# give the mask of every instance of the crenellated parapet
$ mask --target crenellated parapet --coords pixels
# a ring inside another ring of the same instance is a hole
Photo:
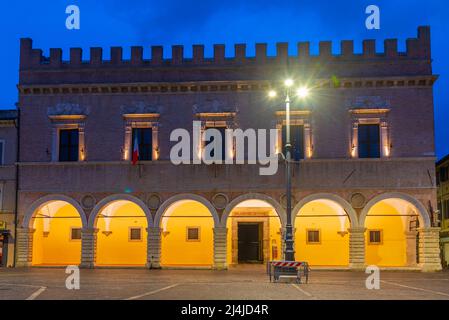
[[[171,47],[171,58],[164,58],[164,48],[160,46],[151,46],[151,59],[144,59],[144,47],[132,47],[130,59],[124,59],[122,47],[111,47],[110,52],[110,59],[106,60],[102,48],[90,48],[89,60],[85,59],[81,48],[71,48],[69,61],[64,61],[62,49],[56,48],[50,49],[50,56],[44,56],[42,50],[33,48],[32,39],[21,39],[20,62],[20,84],[47,83],[82,83],[88,81],[95,83],[108,82],[118,82],[106,73],[112,69],[132,71],[137,75],[129,77],[130,82],[157,81],[164,79],[169,82],[176,81],[260,80],[266,77],[266,68],[288,68],[299,65],[306,73],[308,68],[320,73],[325,77],[332,75],[346,77],[371,75],[376,76],[423,75],[432,73],[430,65],[431,56],[430,35],[430,27],[418,27],[418,37],[406,40],[406,52],[398,52],[398,39],[385,39],[383,52],[376,52],[376,40],[364,40],[362,53],[354,53],[354,41],[342,41],[340,54],[332,53],[332,43],[329,41],[319,42],[319,54],[312,56],[309,42],[301,42],[297,44],[297,55],[289,55],[289,43],[276,43],[276,56],[268,56],[266,43],[256,44],[254,56],[248,56],[246,44],[236,44],[233,57],[225,57],[225,46],[220,44],[213,45],[213,57],[205,57],[204,45],[193,45],[193,57],[186,57],[183,46],[177,45]],[[206,70],[231,70],[236,68],[240,70],[249,68],[253,71],[245,71],[244,75],[237,72],[214,75]],[[66,70],[67,74],[61,73],[57,76],[47,76],[44,82],[42,72],[56,71]],[[85,76],[75,73],[87,69],[96,69],[96,75]],[[139,74],[138,70],[155,69],[155,76]],[[394,60],[395,64],[383,70],[377,66],[389,64]],[[161,72],[165,73],[176,70],[176,75],[161,76]],[[178,72],[179,68],[186,71]]]

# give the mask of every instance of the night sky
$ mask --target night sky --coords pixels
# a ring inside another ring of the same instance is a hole
[[[238,43],[247,43],[248,54],[253,55],[255,42],[268,42],[268,55],[275,55],[275,42],[290,42],[290,54],[296,54],[296,42],[310,40],[312,53],[317,53],[319,40],[334,40],[334,53],[339,53],[339,40],[355,40],[355,52],[361,52],[362,39],[378,39],[377,50],[382,51],[384,38],[399,38],[399,51],[405,51],[405,39],[417,36],[417,26],[430,25],[432,29],[432,49],[434,73],[440,76],[435,86],[435,108],[437,157],[440,158],[449,153],[449,39],[449,3],[443,0],[373,1],[300,1],[269,1],[263,0],[229,1],[206,1],[98,0],[94,1],[80,0],[54,0],[50,1],[23,0],[9,2],[0,7],[0,27],[2,31],[0,58],[1,73],[0,78],[1,91],[0,98],[0,109],[14,108],[17,98],[19,47],[19,37],[31,37],[34,41],[34,47],[42,48],[47,56],[51,47],[59,47],[64,49],[63,59],[68,60],[68,47],[80,47],[84,49],[83,58],[88,59],[88,47],[103,46],[105,58],[109,56],[109,46],[123,46],[125,59],[130,57],[130,46],[137,45],[146,47],[144,58],[149,58],[149,45],[164,45],[165,55],[171,55],[171,44],[184,44],[186,55],[191,56],[191,44],[205,44],[205,56],[212,56],[212,44],[217,43],[227,44],[226,55],[233,55],[233,44]],[[67,30],[65,26],[65,7],[71,4],[79,5],[81,12],[81,30]],[[381,12],[381,30],[367,30],[365,26],[365,8],[371,4],[379,5]]]

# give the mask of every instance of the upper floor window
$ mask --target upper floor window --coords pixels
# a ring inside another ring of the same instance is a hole
[[[381,153],[380,150],[380,128],[378,124],[359,124],[358,129],[358,148],[359,146],[358,152],[359,158],[380,158]]]
[[[226,133],[226,127],[207,127],[206,125],[205,130],[206,131],[209,129],[213,129],[218,131],[221,137],[221,142],[215,142],[215,138],[214,136],[210,136],[205,142],[205,146],[210,144],[214,144],[214,148],[212,149],[211,150],[209,154],[205,154],[205,157],[211,159],[225,161],[226,157],[226,139],[225,141]],[[215,154],[219,152],[217,151],[221,151],[221,156]]]
[[[132,150],[134,150],[136,142],[138,144],[138,148],[139,152],[138,160],[145,161],[152,161],[153,145],[153,139],[152,128],[132,128]]]
[[[439,175],[438,175],[440,183],[441,182],[445,182],[449,180],[449,167],[447,166],[441,166],[439,170]]]
[[[313,143],[311,123],[311,112],[308,110],[290,110],[290,134],[291,156],[294,161],[298,161],[304,159],[308,159],[312,158],[313,150]],[[276,127],[278,131],[277,152],[286,155],[286,116],[285,111],[276,111],[277,122]]]
[[[132,160],[133,151],[136,144],[138,145],[138,160],[143,161],[149,161],[158,160],[160,151],[159,148],[158,137],[159,113],[131,113],[123,115],[125,123],[124,147],[121,149],[122,155],[122,159],[127,161]]]
[[[78,161],[79,155],[79,129],[61,129],[59,133],[59,161],[66,162],[74,161]]]
[[[49,116],[52,126],[52,142],[51,153],[47,152],[51,157],[51,161],[55,162],[60,161],[64,162],[79,161],[86,161],[85,140],[85,125],[86,115],[73,113],[67,114],[59,114],[59,108],[56,113]],[[74,111],[80,111],[76,107]]]
[[[298,161],[304,158],[304,125],[290,125],[290,134],[291,152],[291,156],[294,161]],[[286,149],[285,145],[287,141],[286,136],[286,128],[285,124],[282,128],[282,139],[283,147],[282,145],[283,154],[286,155]]]

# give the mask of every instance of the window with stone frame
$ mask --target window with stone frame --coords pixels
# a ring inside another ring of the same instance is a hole
[[[319,229],[308,229],[306,230],[307,234],[307,239],[306,243],[309,244],[320,244],[321,242],[321,233]]]
[[[187,227],[187,231],[186,240],[190,242],[191,241],[200,241],[200,227]]]
[[[84,115],[51,115],[50,119],[52,123],[52,140],[51,160],[54,162],[70,162],[85,161],[86,157],[84,128],[86,116]]]
[[[236,129],[235,117],[235,113],[231,112],[225,112],[221,113],[200,113],[196,115],[197,119],[201,122],[201,129],[200,135],[198,138],[201,142],[199,146],[198,155],[202,157],[203,156],[209,160],[217,160],[222,162],[223,164],[226,159],[227,154],[231,155],[233,159],[235,155],[235,139],[230,141],[226,139],[226,129]],[[221,154],[220,158],[215,158],[215,150],[212,150],[209,155],[205,154],[205,150],[206,146],[214,143],[214,138],[212,137],[206,141],[206,137],[205,134],[207,129],[214,129],[218,131],[221,137],[221,149],[220,147]]]
[[[126,161],[131,161],[134,144],[137,137],[137,142],[139,146],[139,161],[154,161],[159,159],[160,155],[158,136],[159,118],[159,113],[147,113],[145,114],[123,114],[125,125],[125,137],[124,146],[122,149],[122,159]]]
[[[369,230],[368,235],[368,244],[374,245],[378,245],[382,244],[383,240],[383,231],[381,230]]]
[[[291,110],[290,127],[291,158],[295,161],[299,161],[303,159],[310,159],[313,154],[313,149],[311,123],[311,112],[308,110]],[[277,152],[281,152],[285,157],[286,153],[286,126],[285,111],[278,111],[276,114],[277,120],[276,127],[278,131]]]
[[[81,236],[82,230],[81,228],[77,228],[73,227],[70,231],[71,231],[70,236],[70,240],[73,241],[81,240]]]
[[[142,241],[142,228],[138,227],[130,227],[129,230],[129,241]]]
[[[380,158],[389,157],[391,154],[392,145],[390,137],[390,131],[387,116],[389,112],[389,109],[353,109],[349,110],[352,118],[352,127],[350,149],[350,154],[352,158]]]

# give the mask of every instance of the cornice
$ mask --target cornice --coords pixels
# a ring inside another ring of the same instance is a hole
[[[17,87],[21,95],[84,95],[113,94],[117,95],[130,94],[182,94],[204,92],[243,92],[266,91],[270,88],[280,86],[282,83],[266,80],[237,80],[233,81],[217,81],[173,82],[110,83],[59,84],[19,84]],[[375,88],[393,88],[416,87],[432,87],[435,82],[439,77],[435,75],[423,75],[421,76],[385,77],[365,77],[341,78],[336,81],[331,79],[317,79],[311,83],[310,87],[316,90],[337,90],[352,89]]]

